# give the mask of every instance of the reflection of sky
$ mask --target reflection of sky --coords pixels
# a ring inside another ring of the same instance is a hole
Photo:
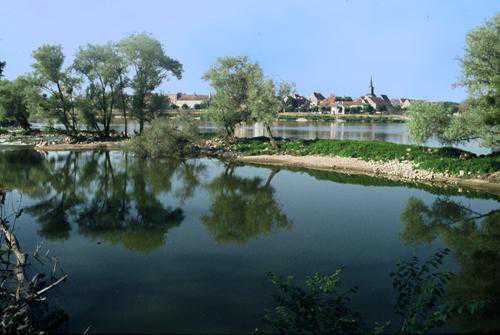
[[[259,315],[269,301],[272,290],[265,277],[267,271],[295,275],[299,280],[312,272],[331,273],[337,266],[345,265],[344,279],[347,285],[358,285],[361,291],[354,297],[355,305],[372,320],[387,320],[391,316],[392,288],[388,274],[393,268],[398,258],[407,258],[415,252],[422,257],[443,244],[439,241],[429,246],[414,249],[404,246],[399,237],[402,227],[400,216],[412,195],[430,205],[440,196],[422,190],[403,186],[389,187],[368,186],[320,180],[305,172],[280,171],[273,179],[274,198],[292,224],[291,229],[255,236],[246,243],[221,244],[214,240],[200,218],[211,209],[213,196],[205,186],[224,172],[223,163],[212,159],[202,159],[207,168],[193,197],[182,202],[173,195],[182,185],[184,180],[175,174],[172,180],[172,191],[159,194],[158,198],[164,206],[182,207],[185,217],[180,225],[168,231],[165,244],[148,254],[139,253],[104,240],[99,244],[81,233],[73,221],[69,239],[48,241],[38,235],[39,226],[35,218],[27,214],[23,215],[17,225],[18,237],[26,250],[30,250],[40,241],[58,257],[71,278],[60,291],[61,301],[71,316],[70,331],[79,331],[91,324],[94,331],[117,332],[125,330],[138,332],[179,331],[246,332],[258,326]],[[235,175],[248,180],[258,176],[265,181],[271,171],[266,168],[243,166],[235,169]],[[470,199],[465,197],[451,197],[480,212],[485,212],[496,207],[498,203],[493,200]],[[124,166],[122,152],[112,152],[111,158],[115,172]],[[65,153],[49,153],[49,158],[64,158]],[[37,201],[25,196],[23,204],[28,205]]]

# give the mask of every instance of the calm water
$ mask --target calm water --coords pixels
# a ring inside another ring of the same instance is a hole
[[[25,209],[16,226],[16,234],[27,251],[41,241],[59,259],[70,279],[52,297],[70,316],[67,330],[80,333],[89,326],[96,332],[250,332],[259,327],[263,310],[271,305],[274,290],[266,278],[266,271],[295,276],[299,280],[314,272],[333,273],[338,266],[345,266],[343,277],[347,286],[360,286],[352,305],[370,321],[396,320],[392,307],[394,295],[389,275],[398,260],[415,255],[425,257],[440,248],[447,247],[453,250],[444,267],[458,273],[448,290],[456,297],[492,298],[496,304],[500,289],[500,230],[496,221],[464,221],[472,211],[483,213],[498,208],[499,202],[491,195],[451,189],[420,188],[379,179],[326,172],[308,172],[250,166],[229,166],[215,159],[195,159],[184,162],[136,160],[133,156],[117,151],[70,152],[54,153],[43,156],[33,151],[7,150],[0,152],[0,186],[15,190],[8,194],[6,209],[19,202]],[[497,316],[487,315],[480,320],[454,322],[448,326],[455,330],[500,329]]]
[[[339,121],[333,122],[326,122],[308,121],[304,122],[290,121],[280,121],[274,123],[273,130],[274,136],[286,138],[311,139],[330,139],[353,140],[375,140],[406,144],[413,144],[415,143],[410,136],[408,128],[405,123],[383,123],[343,122]],[[267,135],[263,125],[259,123],[240,126],[236,131],[236,136],[241,137],[254,137]],[[456,147],[479,154],[488,154],[490,150],[480,146],[478,141],[472,141],[462,145],[457,145]],[[206,132],[216,132],[217,128],[211,121],[198,121],[201,131]],[[138,123],[134,121],[129,121],[129,130],[131,134],[139,129]],[[124,131],[124,127],[121,122],[117,122],[112,125],[112,129],[119,131]],[[429,140],[425,145],[436,147],[444,146],[436,140]],[[42,128],[44,124],[34,124],[34,128]]]

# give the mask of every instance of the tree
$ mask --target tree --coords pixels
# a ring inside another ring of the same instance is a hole
[[[73,64],[73,68],[86,79],[87,83],[86,92],[86,98],[90,106],[90,115],[87,113],[87,122],[95,129],[103,132],[104,135],[109,135],[113,109],[117,106],[121,94],[123,94],[123,74],[126,67],[124,60],[118,52],[114,44],[109,43],[105,45],[95,45],[89,44],[79,49]],[[102,130],[99,125],[102,125]]]
[[[249,95],[255,84],[263,81],[263,72],[259,65],[255,63],[251,63],[246,56],[239,56],[237,57],[224,57],[217,59],[217,62],[204,74],[203,79],[210,82],[210,84],[215,91],[215,94],[208,109],[208,113],[216,124],[224,129],[226,137],[233,137],[236,126],[241,123],[248,120],[251,114],[250,101]]]
[[[62,123],[67,131],[76,132],[78,122],[76,106],[76,91],[79,86],[80,82],[72,73],[71,68],[63,69],[64,57],[61,46],[57,45],[43,45],[34,51],[32,55],[35,61],[32,65],[34,69],[33,75],[37,86],[42,90],[44,99],[43,108],[52,116]]]
[[[35,111],[36,108],[34,102],[36,101],[34,98],[38,91],[33,86],[29,78],[21,76],[14,80],[14,81],[0,80],[0,121],[19,126],[26,130],[30,129],[29,117],[31,113]]]
[[[271,127],[279,112],[284,112],[286,108],[286,103],[287,99],[293,92],[293,86],[288,83],[281,83],[278,90],[276,90],[276,86],[272,80],[267,79],[256,83],[251,87],[249,96],[250,104],[251,118],[255,121],[263,123],[267,132],[273,148],[277,148],[277,145],[273,135]]]
[[[179,79],[182,77],[182,64],[166,55],[165,51],[161,43],[147,34],[142,33],[140,34],[134,34],[125,38],[119,42],[119,47],[125,58],[132,74],[131,75],[130,87],[133,89],[132,114],[138,119],[141,133],[143,133],[144,123],[151,120],[154,116],[149,113],[150,109],[147,108],[148,100],[145,98],[151,93],[166,79],[171,75]]]
[[[422,142],[435,135],[447,143],[457,143],[474,139],[480,139],[483,145],[496,149],[500,147],[500,101],[499,97],[500,77],[500,14],[498,14],[481,26],[473,30],[467,35],[465,53],[461,61],[463,77],[458,85],[463,86],[468,90],[469,96],[463,109],[451,113],[447,105],[425,104],[413,104],[409,109],[410,123],[409,124],[411,133],[416,140]]]

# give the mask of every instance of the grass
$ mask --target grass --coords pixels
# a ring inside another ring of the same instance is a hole
[[[466,175],[491,173],[500,171],[500,154],[492,154],[484,156],[477,156],[469,152],[449,147],[441,148],[432,148],[414,145],[408,145],[377,141],[324,140],[280,140],[280,149],[273,149],[267,138],[256,138],[252,139],[242,139],[231,145],[231,150],[247,155],[270,154],[287,154],[303,156],[310,155],[351,157],[369,161],[411,161],[417,168],[437,172],[443,172],[459,176],[461,170]]]

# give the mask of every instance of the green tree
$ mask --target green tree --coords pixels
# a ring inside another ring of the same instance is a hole
[[[104,135],[109,135],[113,109],[117,107],[119,99],[123,89],[123,76],[126,65],[114,44],[109,43],[105,45],[95,45],[89,44],[79,49],[77,53],[73,64],[73,68],[86,79],[86,98],[90,106],[89,106],[86,120],[95,130],[102,131]]]
[[[31,80],[27,77],[21,76],[14,80],[14,81],[0,80],[0,122],[3,122],[19,126],[26,130],[30,129],[30,124],[29,122],[30,114],[36,112],[36,95],[38,94],[37,90],[33,85]]]
[[[179,80],[182,76],[182,64],[166,55],[165,51],[161,43],[147,34],[142,33],[132,35],[123,39],[119,43],[119,48],[125,57],[131,73],[131,77],[130,86],[133,90],[132,107],[132,114],[138,119],[140,127],[140,133],[143,132],[145,122],[149,121],[154,117],[148,108],[148,101],[147,96],[153,92],[161,83],[171,75],[176,76]]]
[[[277,144],[272,133],[272,124],[278,116],[278,113],[285,111],[287,98],[295,91],[291,84],[282,82],[277,91],[276,86],[272,80],[267,79],[260,82],[256,82],[251,88],[249,94],[251,117],[254,121],[262,122],[267,132],[273,148],[277,148]]]
[[[469,96],[462,109],[455,111],[450,111],[449,106],[444,104],[421,103],[410,106],[409,111],[410,120],[409,125],[412,136],[418,141],[422,142],[435,135],[446,143],[457,143],[474,139],[480,139],[483,145],[496,149],[500,147],[500,102],[499,98],[500,78],[500,14],[498,14],[481,26],[473,30],[467,35],[465,53],[461,63],[464,78],[457,84],[463,86],[468,90]]]
[[[195,144],[198,139],[198,129],[189,115],[181,115],[173,118],[160,118],[153,120],[151,127],[147,133],[140,134],[132,139],[129,148],[140,157],[145,157],[158,158],[163,157],[184,158],[195,150]]]
[[[75,133],[78,128],[78,113],[76,107],[76,92],[79,87],[80,81],[73,74],[71,68],[63,69],[64,57],[61,45],[43,45],[34,51],[32,55],[35,61],[32,65],[34,69],[33,75],[37,86],[42,90],[44,99],[43,108],[48,112],[50,117],[54,117],[63,124],[66,130]]]
[[[251,63],[246,56],[240,56],[236,57],[225,57],[219,58],[215,64],[204,74],[203,79],[210,82],[210,86],[216,91],[208,109],[208,113],[214,122],[223,129],[227,137],[233,137],[236,126],[241,123],[248,120],[251,114],[250,103],[251,105],[250,93],[255,86],[263,81],[263,72],[259,65],[255,63]]]

